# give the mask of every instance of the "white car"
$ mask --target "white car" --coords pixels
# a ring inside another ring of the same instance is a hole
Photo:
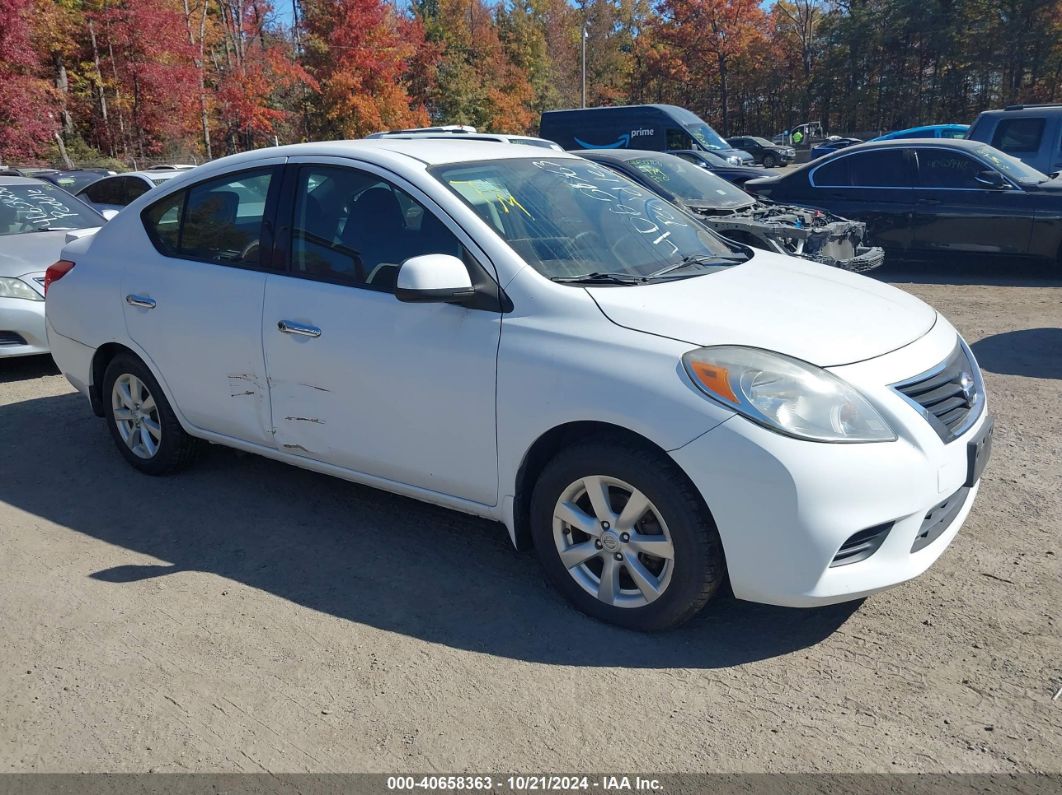
[[[451,140],[456,139],[472,141],[488,141],[537,147],[560,151],[564,151],[560,145],[547,139],[531,136],[500,133],[479,132],[475,127],[470,126],[450,125],[451,126],[405,129],[369,134],[366,139],[436,139]]]
[[[14,176],[0,176],[0,359],[48,353],[45,323],[44,281],[46,268],[54,262],[71,234],[90,234],[105,223],[106,218],[54,184],[37,179]]]
[[[110,211],[116,213],[147,192],[184,172],[196,167],[191,165],[176,165],[174,166],[160,166],[142,171],[128,172],[103,178],[91,183],[77,192],[77,196],[100,212]]]
[[[54,358],[108,426],[121,454],[140,471],[163,475],[191,463],[203,439],[499,521],[518,545],[532,541],[549,580],[585,613],[631,628],[672,627],[698,612],[728,575],[736,597],[781,605],[812,606],[859,598],[916,577],[941,556],[971,509],[988,452],[991,424],[979,368],[955,329],[925,303],[895,288],[826,266],[750,249],[717,237],[689,215],[616,173],[569,154],[466,141],[382,140],[297,145],[240,154],[207,164],[140,198],[89,240],[72,242],[48,276],[47,319]]]

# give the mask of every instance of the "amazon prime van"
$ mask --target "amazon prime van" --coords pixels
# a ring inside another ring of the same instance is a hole
[[[753,157],[746,152],[732,148],[719,134],[700,118],[688,110],[674,105],[654,104],[547,111],[542,114],[540,126],[541,137],[554,141],[567,150],[621,148],[663,151],[700,149],[715,152],[734,165],[753,165]]]

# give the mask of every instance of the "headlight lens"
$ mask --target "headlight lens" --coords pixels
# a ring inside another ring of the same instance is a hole
[[[693,383],[707,395],[752,421],[785,435],[820,442],[878,442],[895,440],[896,436],[882,416],[856,389],[828,371],[794,358],[760,349],[737,346],[704,347],[683,355],[683,364]]]
[[[0,298],[12,298],[36,301],[44,301],[43,297],[24,282],[17,278],[5,277],[0,277]]]

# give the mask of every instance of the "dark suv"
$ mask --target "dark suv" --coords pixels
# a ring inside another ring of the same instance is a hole
[[[969,139],[986,143],[1022,161],[1046,174],[1052,174],[1062,171],[1062,104],[1043,105],[1013,105],[1001,110],[985,111],[979,115],[967,135]]]
[[[740,136],[727,139],[728,143],[736,149],[742,150],[751,154],[756,162],[767,168],[788,164],[795,159],[795,150],[785,145],[775,144],[762,137],[748,136]]]

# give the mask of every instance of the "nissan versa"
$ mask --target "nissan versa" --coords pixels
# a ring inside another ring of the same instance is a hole
[[[611,170],[566,153],[472,141],[384,140],[296,145],[235,155],[184,173],[135,201],[94,236],[70,243],[46,275],[48,334],[55,360],[106,423],[121,454],[140,471],[159,476],[190,464],[207,440],[503,522],[514,543],[532,542],[548,578],[576,607],[600,619],[643,630],[671,627],[695,615],[728,577],[738,598],[783,605],[811,606],[859,598],[917,576],[941,556],[971,509],[990,448],[991,422],[980,372],[968,347],[947,320],[913,296],[857,275],[727,242],[680,209]]]

